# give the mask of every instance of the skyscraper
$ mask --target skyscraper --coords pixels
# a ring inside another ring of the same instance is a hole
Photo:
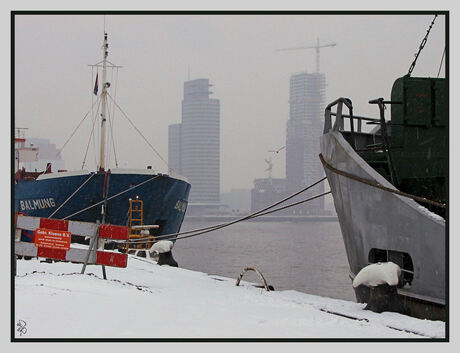
[[[220,103],[218,99],[208,98],[212,93],[208,79],[197,79],[184,82],[184,98],[182,102],[182,120],[181,124],[169,125],[169,164],[171,169],[187,177],[192,186],[189,199],[190,205],[197,204],[207,205],[218,204],[220,200]]]
[[[289,193],[295,192],[304,187],[315,182],[324,176],[324,172],[318,157],[320,152],[319,139],[322,133],[325,99],[325,75],[321,73],[312,73],[301,72],[292,75],[290,79],[290,117],[287,123],[286,150],[286,188]],[[309,214],[316,214],[324,212],[324,198],[319,198],[295,208],[296,213]],[[301,197],[316,195],[324,191],[324,186],[320,184]]]
[[[182,174],[181,157],[181,146],[182,142],[181,133],[182,127],[181,129],[182,124],[178,123],[179,124],[168,125],[168,157],[169,173],[175,173]]]

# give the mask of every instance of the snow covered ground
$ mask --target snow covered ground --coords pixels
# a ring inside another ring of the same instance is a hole
[[[15,321],[24,325],[26,330],[16,331],[17,338],[201,338],[428,338],[445,338],[445,322],[421,320],[389,312],[378,314],[363,310],[363,304],[315,296],[291,290],[268,292],[243,281],[239,287],[235,286],[235,278],[226,278],[169,266],[159,266],[155,263],[129,256],[127,269],[106,267],[108,280],[103,280],[101,266],[88,266],[86,274],[80,275],[82,265],[66,263],[43,263],[36,259],[28,261],[18,259],[15,289]],[[356,317],[362,320],[351,319],[344,316]]]

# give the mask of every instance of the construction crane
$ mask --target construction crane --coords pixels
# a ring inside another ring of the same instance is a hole
[[[332,43],[324,44],[320,45],[320,41],[318,37],[317,39],[317,44],[314,46],[303,46],[293,47],[278,49],[276,51],[300,50],[307,49],[316,49],[316,72],[319,73],[320,69],[320,48],[329,47],[335,47],[337,43]]]
[[[282,147],[275,150],[268,150],[268,152],[275,153],[277,154],[287,146],[282,146]]]
[[[267,158],[269,159],[265,158],[265,162],[267,163],[267,167],[266,171],[268,172],[268,176],[271,183],[272,178],[272,174],[273,164],[272,159],[271,157]],[[279,148],[274,150],[268,150],[269,153],[275,153],[277,154],[287,146],[283,146]]]

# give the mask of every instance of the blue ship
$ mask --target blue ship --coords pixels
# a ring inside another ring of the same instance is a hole
[[[127,225],[129,214],[129,199],[139,199],[143,201],[143,214],[144,224],[160,226],[154,233],[161,235],[179,232],[185,214],[190,188],[190,184],[183,179],[155,173],[150,169],[140,170],[132,170],[114,169],[106,172],[89,173],[85,171],[77,172],[65,172],[42,174],[35,180],[19,180],[15,187],[15,211],[31,216],[95,222],[105,216],[105,223],[120,225]],[[104,202],[104,188],[107,201]]]
[[[106,168],[106,118],[108,90],[111,84],[106,81],[107,73],[107,67],[111,65],[108,61],[108,50],[107,33],[104,33],[103,52],[103,60],[94,66],[102,68],[101,92],[99,96],[101,109],[100,118],[101,125],[100,144],[100,156],[96,172],[91,172],[83,170],[77,171],[51,173],[50,164],[44,172],[29,172],[19,168],[19,156],[17,160],[14,191],[15,211],[30,216],[93,222],[99,221],[105,223],[120,225],[129,225],[130,209],[130,200],[142,200],[143,206],[143,224],[158,226],[151,229],[149,233],[156,236],[160,235],[173,234],[179,232],[186,210],[191,185],[183,177],[156,173],[149,167],[145,169],[132,169]],[[18,156],[19,149],[26,150],[24,138],[15,139]],[[93,93],[97,96],[99,86],[97,74]],[[173,240],[174,236],[169,237]]]

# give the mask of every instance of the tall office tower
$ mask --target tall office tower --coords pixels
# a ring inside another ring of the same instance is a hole
[[[168,159],[169,173],[173,173],[182,174],[181,159],[181,146],[182,142],[181,131],[182,124],[178,123],[179,124],[168,125]]]
[[[220,104],[218,99],[209,98],[211,86],[208,79],[195,79],[184,83],[184,98],[182,102],[182,121],[180,129],[181,138],[179,172],[187,177],[192,186],[189,199],[190,204],[198,204],[207,205],[218,204],[220,200]],[[174,131],[175,127],[170,128],[170,134],[178,134]]]
[[[297,191],[304,187],[313,183],[323,177],[324,171],[318,156],[320,152],[319,141],[323,129],[325,96],[325,75],[321,73],[309,73],[304,72],[293,74],[290,79],[290,117],[287,123],[286,152],[286,188],[289,193]],[[320,214],[324,212],[324,198],[319,198],[293,209],[296,213],[307,214]],[[324,192],[324,186],[323,182],[305,194],[301,194],[302,198],[319,194]]]

